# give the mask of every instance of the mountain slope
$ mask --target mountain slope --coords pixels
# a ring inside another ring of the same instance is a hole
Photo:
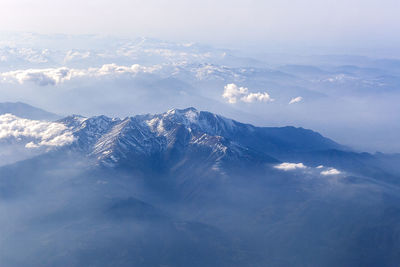
[[[3,248],[0,252],[0,263],[5,266],[23,266],[29,264],[37,266],[161,266],[316,266],[394,266],[400,259],[397,252],[400,245],[398,230],[400,192],[398,188],[357,176],[322,177],[307,170],[303,171],[282,171],[271,168],[251,168],[251,163],[236,167],[236,172],[209,174],[209,161],[190,159],[174,166],[180,170],[160,170],[156,173],[134,165],[124,168],[107,165],[92,164],[87,155],[62,149],[53,151],[35,158],[0,168],[0,212],[9,215],[0,219],[0,244]],[[193,145],[193,152],[199,153]],[[374,244],[380,244],[378,250]]]
[[[221,266],[395,266],[400,260],[398,250],[400,243],[398,222],[400,218],[400,192],[397,173],[398,155],[373,155],[341,150],[340,145],[312,131],[294,127],[264,128],[241,123],[210,113],[189,108],[153,115],[140,115],[122,119],[100,116],[89,118],[74,115],[53,123],[41,124],[41,133],[47,133],[47,127],[59,129],[59,136],[53,136],[43,144],[42,155],[0,167],[0,214],[8,214],[0,217],[0,265],[13,267],[30,265],[41,266]],[[25,140],[9,135],[9,139],[23,147]],[[42,145],[34,134],[29,141]],[[60,143],[61,135],[71,142]],[[46,143],[63,145],[46,147]],[[25,149],[39,149],[29,146]]]
[[[53,121],[61,118],[59,117],[61,116],[46,111],[32,106],[21,102],[2,102],[4,103],[0,103],[0,115],[9,113],[19,117],[28,119],[37,120],[44,120]]]

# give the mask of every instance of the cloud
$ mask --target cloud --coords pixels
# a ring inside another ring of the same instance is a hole
[[[263,102],[272,101],[271,97],[270,96],[267,92],[263,93],[251,93],[247,95],[242,97],[241,99],[242,101],[247,103],[251,103],[255,101]]]
[[[243,95],[249,94],[248,93],[248,88],[240,87],[239,87],[235,84],[231,83],[233,84],[227,84],[224,88],[224,92],[222,96],[222,97],[227,99],[229,103],[234,104],[237,102],[237,98]]]
[[[37,84],[41,86],[54,85],[62,82],[65,80],[70,80],[74,73],[70,69],[66,68],[56,68],[52,69],[32,69],[12,71],[3,73],[0,74],[1,80],[4,82],[16,82],[22,84],[26,82],[32,82]]]
[[[3,82],[15,83],[23,84],[27,82],[31,82],[41,86],[55,85],[78,78],[112,76],[127,74],[135,75],[139,73],[151,73],[161,68],[161,66],[157,65],[149,67],[142,66],[137,64],[130,66],[121,66],[114,64],[105,64],[99,68],[75,69],[64,67],[58,68],[36,69],[19,70],[0,73],[0,80]]]
[[[232,84],[227,84],[224,88],[224,92],[222,95],[223,98],[227,99],[229,103],[234,104],[239,100],[246,103],[251,103],[256,101],[260,102],[264,102],[273,101],[273,100],[267,92],[261,93],[260,92],[256,93],[249,93],[249,92],[248,88],[243,87],[239,87],[235,84],[231,83]]]
[[[331,169],[323,171],[322,170],[321,175],[327,176],[332,175],[338,175],[342,173],[338,170],[334,168],[330,168]]]
[[[303,169],[308,168],[302,163],[291,163],[285,162],[278,165],[274,166],[274,168],[286,171],[294,170],[299,169]]]
[[[299,96],[295,98],[292,98],[289,103],[290,104],[298,103],[302,101],[304,99],[300,96]]]
[[[306,169],[312,173],[313,173],[318,170],[318,174],[319,173],[324,176],[332,176],[341,174],[342,172],[334,168],[326,168],[322,165],[316,166],[318,167],[312,168],[308,167],[302,163],[293,163],[285,162],[274,166],[274,168],[285,171],[291,171],[301,169]],[[321,171],[321,170],[325,168],[325,170]]]
[[[2,139],[13,138],[19,141],[27,141],[26,148],[35,148],[44,146],[47,147],[54,147],[63,146],[71,143],[75,140],[72,131],[63,124],[55,122],[47,122],[20,118],[11,114],[0,115],[0,140]]]
[[[86,59],[90,57],[91,53],[89,51],[83,52],[75,51],[71,50],[69,51],[68,51],[64,59],[64,62],[68,62],[73,60],[77,60]]]
[[[43,49],[23,48],[25,47],[19,48],[13,47],[14,45],[9,46],[5,45],[7,46],[2,46],[0,50],[0,62],[7,62],[11,64],[21,61],[25,61],[25,63],[34,63],[32,64],[48,63],[49,61],[49,55],[50,51],[47,49]]]

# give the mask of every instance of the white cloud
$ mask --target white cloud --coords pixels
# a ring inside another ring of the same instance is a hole
[[[285,171],[291,171],[301,169],[307,169],[308,172],[317,174],[315,172],[316,170],[318,174],[319,173],[324,176],[332,176],[341,174],[342,172],[334,168],[327,168],[322,165],[316,166],[318,167],[312,168],[308,167],[302,163],[295,163],[285,162],[274,166],[274,168]],[[322,169],[326,169],[322,171],[321,172]]]
[[[224,92],[222,95],[223,98],[227,99],[229,103],[233,104],[237,103],[238,99],[243,102],[250,103],[257,101],[262,102],[273,101],[273,100],[267,92],[261,93],[260,92],[256,93],[249,93],[249,92],[248,88],[243,87],[239,87],[235,84],[231,83],[232,84],[227,84],[224,88]]]
[[[332,175],[338,175],[342,173],[338,170],[334,168],[330,168],[331,169],[323,171],[322,170],[321,175],[327,176]]]
[[[63,146],[72,143],[74,139],[73,133],[64,124],[55,122],[49,122],[33,120],[19,118],[11,114],[5,114],[0,116],[0,139],[14,138],[19,141],[27,141],[26,148],[49,147],[54,147]]]
[[[241,99],[243,102],[250,103],[255,102],[253,101],[265,102],[269,101],[273,101],[270,96],[267,92],[263,93],[251,93],[247,95],[242,97]]]
[[[48,63],[49,61],[49,50],[47,49],[41,49],[23,48],[19,48],[13,47],[14,45],[9,46],[5,45],[7,46],[2,46],[0,50],[0,61],[12,63],[20,61],[25,61],[28,63]]]
[[[160,69],[162,67],[158,65],[147,67],[136,64],[129,66],[121,66],[114,64],[106,64],[99,68],[77,69],[73,69],[65,67],[58,68],[38,69],[33,69],[19,70],[0,73],[0,80],[3,82],[18,83],[23,84],[27,82],[31,82],[41,86],[56,85],[75,78],[86,77],[94,77],[111,76],[127,74],[150,73]]]
[[[72,50],[68,51],[64,59],[64,62],[66,62],[78,59],[86,59],[90,57],[91,53],[89,51],[83,52],[75,51]]]
[[[291,163],[285,162],[278,165],[274,166],[274,168],[286,171],[299,169],[303,169],[308,168],[302,163]]]
[[[302,101],[304,99],[300,96],[299,96],[295,98],[292,98],[289,103],[290,104],[298,103]]]
[[[35,69],[19,70],[2,73],[0,75],[2,82],[16,82],[22,84],[26,82],[32,82],[42,86],[50,85],[54,85],[63,82],[64,80],[68,80],[72,78],[73,73],[70,69],[66,68],[56,68],[52,69]]]
[[[233,84],[227,84],[224,88],[224,92],[222,96],[222,97],[227,99],[229,103],[234,104],[237,102],[237,98],[243,95],[249,94],[248,93],[248,88],[243,87],[239,87],[235,84],[231,83]]]

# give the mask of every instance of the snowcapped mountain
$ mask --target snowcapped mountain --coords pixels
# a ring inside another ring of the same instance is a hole
[[[300,128],[288,127],[279,128],[271,127],[256,127],[248,124],[244,124],[209,112],[199,111],[193,108],[186,109],[172,109],[165,113],[153,115],[140,115],[123,119],[113,118],[102,116],[87,118],[76,116],[71,116],[58,121],[70,129],[75,137],[75,141],[72,146],[95,158],[100,162],[108,165],[129,164],[141,162],[148,160],[159,161],[159,164],[171,166],[172,161],[176,163],[188,158],[202,156],[220,163],[228,160],[240,162],[246,161],[253,162],[279,162],[275,157],[292,152],[304,152],[318,150],[339,149],[344,147],[312,131]]]
[[[399,217],[399,155],[356,153],[313,131],[294,127],[259,127],[238,122],[209,112],[188,108],[171,110],[160,114],[139,115],[122,119],[104,116],[86,117],[73,115],[54,122],[24,119],[10,114],[0,116],[0,211],[9,216],[0,217],[1,239],[0,266],[26,266],[27,262],[37,266],[113,266],[264,266],[271,262],[273,266],[311,266],[326,266],[349,265],[356,260],[370,267],[369,262],[384,262],[386,266],[395,266],[399,258],[397,251],[400,241],[397,234]],[[21,259],[19,250],[14,248],[22,248],[32,252]],[[364,243],[383,243],[380,251]],[[18,157],[12,159],[12,153],[17,153]],[[54,256],[49,257],[49,252],[55,251]],[[315,257],[315,250],[322,256]],[[348,249],[355,246],[361,250]]]
[[[242,123],[205,111],[199,111],[194,108],[173,109],[161,114],[138,115],[121,119],[104,116],[86,117],[74,115],[52,122],[45,122],[20,118],[9,114],[0,116],[0,145],[2,149],[0,153],[1,165],[9,164],[17,161],[53,151],[71,151],[78,152],[97,165],[112,168],[126,168],[144,171],[173,172],[186,171],[187,166],[197,166],[199,172],[211,175],[225,174],[254,167],[261,168],[266,164],[271,166],[280,162],[301,162],[310,166],[328,166],[369,176],[380,176],[388,160],[386,155],[376,154],[357,153],[313,131],[301,128],[289,127],[259,127]],[[391,174],[385,173],[385,179],[398,175],[397,171],[391,168]],[[397,157],[389,159],[396,161]]]

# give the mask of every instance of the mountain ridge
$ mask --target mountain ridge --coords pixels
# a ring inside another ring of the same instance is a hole
[[[61,118],[61,116],[30,105],[22,102],[3,102],[1,103],[0,104],[0,115],[9,113],[19,117],[28,119],[37,120],[46,120],[53,121]]]
[[[178,153],[178,150],[196,146],[200,150],[206,147],[213,152],[238,158],[242,155],[258,154],[263,155],[265,159],[269,158],[271,162],[279,162],[273,156],[285,153],[332,149],[343,149],[344,147],[327,138],[313,131],[289,126],[285,127],[258,127],[248,124],[241,123],[215,114],[190,107],[185,109],[172,109],[164,113],[139,115],[122,119],[99,116],[88,118],[70,116],[58,121],[71,128],[76,138],[74,145],[80,147],[100,159],[109,163],[125,157],[123,153],[132,153],[145,156],[149,156],[159,153]]]
[[[0,145],[4,151],[0,155],[4,165],[26,159],[56,149],[66,151],[73,149],[100,164],[111,168],[124,166],[129,168],[164,171],[169,170],[177,170],[187,162],[194,162],[202,160],[207,163],[207,169],[215,172],[226,173],[239,166],[258,166],[276,164],[284,162],[299,162],[316,167],[321,165],[334,167],[351,172],[363,170],[363,175],[392,177],[388,180],[395,181],[399,171],[391,167],[393,162],[397,162],[398,157],[384,154],[372,154],[358,153],[329,139],[312,130],[290,126],[280,127],[259,127],[229,119],[220,115],[205,111],[200,111],[193,107],[183,109],[172,109],[164,113],[137,115],[121,119],[108,117],[104,115],[89,117],[72,115],[44,125],[36,122],[31,125],[29,121],[19,121],[16,117],[9,118],[22,127],[17,136],[10,128],[10,133],[1,139]],[[12,144],[19,145],[18,157],[13,158],[10,149]],[[23,136],[27,132],[38,131],[29,136]],[[382,171],[383,169],[390,169],[390,174]],[[59,129],[52,135],[54,129]]]

